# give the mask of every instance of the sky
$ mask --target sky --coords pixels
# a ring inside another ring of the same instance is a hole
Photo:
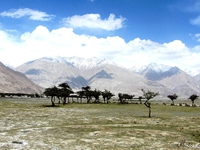
[[[127,68],[137,65],[143,65],[154,62],[160,64],[176,66],[183,70],[200,70],[200,0],[58,0],[36,0],[32,1],[22,0],[1,0],[0,5],[0,61],[7,65],[15,67],[19,66],[26,62],[43,57],[52,57],[56,56],[67,57],[71,57],[75,56],[87,58],[96,57],[102,59],[107,59],[112,61]]]

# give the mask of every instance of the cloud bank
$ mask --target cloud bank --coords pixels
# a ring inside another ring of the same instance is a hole
[[[55,29],[51,31],[44,26],[39,26],[31,32],[27,32],[23,34],[19,37],[16,37],[4,31],[0,31],[0,37],[1,41],[0,50],[0,59],[4,63],[12,65],[16,67],[28,61],[47,56],[59,56],[68,57],[75,56],[84,57],[88,58],[93,57],[105,58],[113,61],[123,66],[128,68],[134,65],[138,65],[147,64],[151,62],[155,62],[164,64],[172,66],[177,66],[183,69],[200,69],[200,45],[190,50],[181,40],[175,40],[168,43],[159,43],[149,40],[137,38],[127,42],[122,38],[118,36],[109,37],[103,38],[99,38],[92,36],[81,34],[75,34],[72,28],[62,27],[64,28]]]
[[[39,10],[34,10],[27,8],[23,8],[25,9],[10,9],[9,11],[5,11],[1,13],[0,14],[2,17],[6,17],[17,18],[27,17],[31,20],[42,21],[48,21],[52,20],[55,16],[54,15],[50,15],[44,12],[38,11]]]

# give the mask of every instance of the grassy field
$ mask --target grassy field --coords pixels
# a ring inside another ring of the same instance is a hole
[[[121,105],[116,103],[108,104],[80,104],[72,103],[64,105],[60,104],[56,104],[57,107],[50,107],[50,100],[44,99],[0,98],[0,150],[17,149],[48,149],[89,150],[103,150],[107,149],[112,150],[119,150],[123,149],[132,150],[147,150],[158,149],[169,150],[178,149],[182,150],[195,149],[200,149],[200,107],[188,107],[178,106],[162,105],[162,101],[152,102],[152,117],[148,119],[148,109],[142,104],[129,104]]]

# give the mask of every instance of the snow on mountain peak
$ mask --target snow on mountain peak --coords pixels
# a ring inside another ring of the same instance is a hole
[[[143,71],[147,69],[148,70],[152,70],[159,73],[160,72],[164,72],[170,69],[172,67],[170,66],[169,66],[161,64],[153,63],[151,63],[147,65],[136,65],[131,68],[131,70],[137,73],[141,73]]]
[[[172,67],[170,66],[169,66],[161,64],[154,63],[150,63],[147,67],[157,72],[164,72],[170,69]]]
[[[51,62],[53,62],[62,63],[66,61],[62,58],[64,57],[56,56],[54,57],[44,57],[39,59]]]
[[[74,57],[69,57],[67,58],[67,57],[65,58],[67,62],[71,64],[73,66],[79,68],[83,68],[81,67],[86,68],[92,68],[96,66],[98,64],[102,62],[103,61],[95,57],[91,58]]]
[[[53,62],[61,63],[65,63],[70,64],[70,65],[80,69],[80,68],[89,69],[96,67],[98,67],[104,65],[117,65],[113,62],[105,59],[101,59],[94,57],[90,58],[76,57],[77,56],[71,57],[66,57],[56,56],[54,57],[46,57],[40,58],[43,60]]]
[[[74,66],[78,68],[83,68],[88,69],[101,66],[104,65],[117,65],[113,62],[105,59],[100,59],[95,57],[89,58],[73,57],[71,57],[66,60]]]

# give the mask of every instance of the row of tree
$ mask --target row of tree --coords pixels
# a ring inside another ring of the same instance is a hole
[[[59,103],[61,102],[64,104],[66,104],[68,98],[68,104],[69,102],[69,98],[72,97],[72,98],[75,97],[78,99],[76,100],[80,99],[81,104],[84,97],[87,101],[87,103],[99,103],[100,101],[100,96],[102,96],[104,101],[104,103],[109,103],[110,99],[114,96],[114,94],[107,90],[101,91],[96,89],[92,91],[90,86],[82,87],[82,90],[79,91],[75,93],[67,83],[62,83],[58,85],[58,87],[55,86],[50,88],[46,88],[44,93],[47,97],[51,97],[51,100],[52,106],[55,106],[55,101],[56,97],[59,101]],[[158,95],[160,94],[155,92],[149,91],[146,91],[143,89],[140,90],[143,92],[143,96],[139,96],[137,99],[141,102],[139,103],[142,104],[141,100],[144,99],[145,99],[145,103],[144,101],[145,106],[149,109],[149,117],[151,117],[151,104],[149,100],[152,99]],[[128,103],[129,100],[132,104],[132,100],[135,95],[132,95],[119,93],[118,96],[119,103],[122,104]],[[174,105],[174,100],[175,100],[179,97],[175,94],[171,95],[166,96],[172,101],[172,104],[170,105]],[[192,106],[194,106],[194,102],[198,97],[195,93],[188,98],[189,99],[192,101]],[[94,101],[93,99],[94,97]]]
[[[37,93],[33,94],[19,93],[0,93],[0,97],[11,97],[9,98],[16,97],[24,97],[37,98],[41,98],[39,97],[43,96]]]
[[[82,99],[85,98],[87,99],[87,103],[99,103],[100,101],[100,96],[102,96],[104,101],[104,103],[109,103],[109,101],[114,95],[114,94],[107,90],[103,91],[104,92],[94,89],[96,90],[91,90],[91,88],[90,86],[82,87],[82,89],[81,91],[73,92],[73,91],[67,83],[62,83],[58,85],[58,87],[55,86],[51,88],[46,88],[44,93],[47,97],[51,97],[51,100],[52,106],[55,106],[55,99],[56,97],[59,101],[59,103],[61,102],[65,105],[68,97],[68,103],[71,96],[72,98],[75,97],[80,100],[82,104]],[[96,99],[94,100],[94,102],[92,98]]]

